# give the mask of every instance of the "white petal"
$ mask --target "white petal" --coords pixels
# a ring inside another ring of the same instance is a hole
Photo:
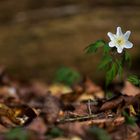
[[[109,36],[110,40],[114,40],[115,39],[115,35],[110,32],[108,32],[107,35]]]
[[[121,27],[117,27],[117,30],[116,35],[118,36],[122,36],[123,35],[122,32]]]
[[[127,31],[124,35],[124,37],[127,41],[131,33],[131,31]]]
[[[115,45],[113,41],[110,41],[109,44],[110,47],[114,47]]]
[[[123,47],[119,47],[121,46],[117,47],[117,51],[118,53],[122,53],[123,49]]]
[[[129,41],[128,40],[125,44],[124,48],[132,48],[133,46],[133,44]]]

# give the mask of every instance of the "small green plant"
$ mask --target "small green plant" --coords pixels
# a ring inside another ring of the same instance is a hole
[[[134,85],[140,87],[140,78],[139,80],[138,76],[134,75],[131,75],[126,79]]]
[[[71,86],[75,83],[79,82],[81,79],[81,75],[79,74],[80,73],[75,70],[71,68],[67,67],[63,67],[59,69],[56,73],[55,78],[55,82],[66,84],[66,85]]]
[[[129,37],[131,32],[129,31],[128,31],[124,34],[123,35],[122,31],[120,27],[117,27],[117,31],[116,34],[112,34],[111,32],[108,32],[107,36],[108,35],[111,41],[108,43],[107,43],[103,40],[98,40],[94,43],[90,44],[86,49],[85,47],[85,53],[89,54],[94,53],[96,53],[98,49],[102,47],[103,49],[103,54],[100,62],[98,68],[100,70],[104,70],[106,73],[106,77],[105,84],[106,82],[106,87],[117,77],[119,77],[121,80],[123,77],[123,73],[125,65],[126,66],[130,67],[131,63],[131,59],[130,54],[126,51],[128,50],[124,50],[124,48],[128,49],[133,47],[133,44],[129,41],[128,40]]]
[[[125,123],[128,125],[135,125],[136,123],[136,118],[132,116],[131,116],[126,112],[125,111],[122,113],[125,118]]]
[[[29,138],[27,131],[26,132],[23,128],[17,127],[19,128],[13,128],[6,133],[5,135],[8,140],[28,140],[28,136]]]
[[[64,135],[64,132],[60,129],[58,127],[54,127],[47,133],[47,137],[48,135],[49,137],[54,138],[59,137]]]
[[[94,136],[94,138],[95,136],[97,140],[111,140],[110,136],[109,135],[105,130],[95,126],[92,127],[88,130],[90,134]]]

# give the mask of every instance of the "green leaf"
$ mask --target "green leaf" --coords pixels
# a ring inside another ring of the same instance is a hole
[[[98,67],[99,70],[103,70],[102,69],[106,70],[108,66],[112,61],[112,57],[108,55],[107,55],[103,56],[103,57]]]
[[[54,138],[58,137],[63,136],[64,132],[60,129],[58,127],[54,127],[46,134],[49,135]]]
[[[97,40],[96,42],[91,44],[86,48],[85,49],[85,53],[90,54],[91,53],[95,53],[99,47],[106,45],[104,44],[106,43],[102,40]]]
[[[81,75],[75,70],[71,68],[65,67],[63,67],[59,69],[56,73],[55,78],[55,82],[60,82],[70,86],[77,82],[79,82],[81,79]]]
[[[93,135],[95,137],[96,137],[97,140],[111,140],[111,139],[109,135],[104,129],[94,126],[89,129],[89,133]]]
[[[16,140],[14,139],[19,140],[28,140],[28,136],[29,137],[26,131],[22,128],[14,128],[12,129],[8,132],[5,134],[7,139],[10,140]]]
[[[116,63],[113,63],[110,70],[107,72],[106,77],[106,86],[108,86],[113,80],[116,76],[117,74],[117,67]]]
[[[111,49],[107,43],[105,43],[104,48],[104,54],[108,54],[109,53]]]
[[[117,67],[118,71],[118,76],[119,74],[120,79],[122,79],[123,71],[122,63],[121,60],[116,60]]]
[[[113,92],[107,91],[106,94],[106,99],[108,100],[112,99],[115,95],[114,96]]]
[[[127,63],[130,68],[131,64],[131,57],[129,53],[125,51],[123,56],[123,60],[122,60],[124,65],[125,64]]]
[[[129,125],[135,125],[136,123],[136,118],[131,116],[130,117],[128,113],[124,111],[123,114],[123,115],[125,118],[125,123]]]
[[[136,86],[139,86],[140,88],[140,81],[138,77],[139,76],[134,75],[130,75],[127,79],[127,80]]]

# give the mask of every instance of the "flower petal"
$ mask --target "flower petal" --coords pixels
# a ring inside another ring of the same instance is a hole
[[[110,41],[109,44],[110,47],[114,47],[115,45],[113,41]]]
[[[114,40],[115,39],[115,35],[113,33],[109,32],[106,34],[109,36],[110,40]]]
[[[128,40],[125,44],[124,48],[132,48],[133,46],[133,44],[129,41]]]
[[[118,36],[122,36],[123,34],[121,28],[122,27],[117,27],[117,30],[116,35]]]
[[[124,35],[124,37],[127,41],[131,33],[131,31],[127,31]]]
[[[121,46],[117,47],[117,51],[118,53],[122,53],[123,49],[123,47],[119,47]]]

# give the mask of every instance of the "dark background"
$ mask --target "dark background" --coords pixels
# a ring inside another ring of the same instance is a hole
[[[85,55],[83,50],[86,46],[95,41],[102,38],[108,41],[107,31],[116,32],[116,26],[121,26],[124,32],[127,30],[131,30],[132,32],[130,40],[134,43],[134,47],[129,51],[132,55],[133,61],[132,69],[129,71],[139,74],[140,36],[140,0],[71,0],[0,0],[0,66],[5,66],[9,72],[13,74],[15,77],[19,77],[25,79],[40,79],[50,81],[53,79],[54,74],[56,70],[62,66],[66,66],[73,67],[77,70],[84,75],[88,75],[97,80],[102,78],[103,74],[97,74],[96,70],[96,66],[98,61],[100,57],[101,51],[95,56]]]

